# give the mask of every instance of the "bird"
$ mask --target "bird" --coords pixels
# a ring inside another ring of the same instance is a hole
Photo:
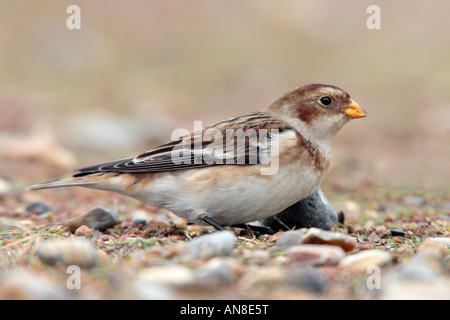
[[[26,190],[79,186],[94,189],[116,192],[139,200],[155,208],[164,208],[194,224],[211,225],[220,231],[229,226],[240,225],[265,219],[278,213],[312,194],[321,184],[330,165],[332,140],[338,132],[349,120],[366,117],[367,113],[343,90],[333,85],[317,84],[308,84],[287,92],[265,109],[232,117],[175,138],[164,144],[136,156],[76,169],[71,177],[30,186]]]

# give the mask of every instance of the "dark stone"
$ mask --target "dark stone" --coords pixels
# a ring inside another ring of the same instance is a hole
[[[65,223],[68,228],[70,232],[74,233],[76,229],[83,225],[85,225],[90,228],[102,231],[114,226],[119,220],[119,215],[114,211],[98,206],[93,208],[86,213],[77,217],[65,221]]]
[[[315,272],[311,270],[307,269],[300,269],[296,268],[291,270],[290,270],[288,278],[286,279],[288,284],[295,287],[307,290],[314,293],[321,293],[329,286],[325,279],[321,277]]]
[[[53,208],[43,201],[36,201],[29,204],[25,207],[26,212],[30,214],[30,215],[35,214],[39,216],[48,212],[54,212]]]
[[[148,220],[147,218],[138,218],[134,220],[133,221],[133,225],[137,227],[138,226],[141,224],[145,226],[147,224]]]
[[[274,216],[265,219],[261,222],[275,231],[284,230],[306,228],[314,227],[326,230],[330,230],[337,222],[337,214],[322,191],[320,187],[306,198],[301,200]]]
[[[389,232],[391,236],[405,236],[406,233],[404,231],[396,229],[390,229]]]
[[[340,211],[338,214],[338,223],[342,225],[344,225],[345,220],[345,216],[343,211]]]

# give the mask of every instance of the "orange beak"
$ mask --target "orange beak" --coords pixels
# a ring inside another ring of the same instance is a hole
[[[352,118],[357,118],[366,117],[367,115],[367,114],[355,101],[351,100],[351,102],[344,111],[344,113]]]

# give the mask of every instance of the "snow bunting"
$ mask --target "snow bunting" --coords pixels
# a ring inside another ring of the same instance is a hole
[[[298,88],[285,94],[263,111],[254,112],[227,119],[173,140],[156,148],[134,157],[77,169],[71,178],[30,186],[28,190],[75,186],[118,192],[140,200],[154,207],[165,208],[192,223],[209,224],[221,230],[224,226],[237,225],[260,220],[276,214],[311,194],[319,187],[330,164],[332,140],[341,127],[351,119],[365,117],[367,113],[344,91],[332,85],[310,84]]]

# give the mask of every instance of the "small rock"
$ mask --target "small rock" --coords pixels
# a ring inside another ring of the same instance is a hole
[[[193,283],[194,277],[192,270],[184,266],[180,265],[168,265],[166,266],[162,266],[150,267],[140,271],[138,275],[140,280],[144,282],[151,283],[156,283],[161,285],[174,286],[182,286],[187,285]]]
[[[430,237],[429,239],[428,237],[424,243],[425,244],[427,242],[433,242],[443,244],[446,248],[450,248],[450,237],[436,237],[432,238]]]
[[[304,289],[311,292],[319,294],[323,292],[327,288],[328,284],[326,280],[312,270],[295,268],[296,269],[290,270],[286,273],[288,274],[286,281],[288,284],[297,288]],[[342,254],[343,252],[341,248]]]
[[[67,298],[56,284],[48,278],[40,274],[24,269],[18,269],[14,270],[3,270],[2,274],[0,274],[0,300],[38,300],[61,299]]]
[[[306,198],[301,200],[272,217],[263,220],[263,224],[276,231],[281,230],[295,229],[316,227],[321,229],[328,230],[337,223],[337,214],[322,191],[320,187]]]
[[[382,294],[380,298],[389,300],[396,299],[412,299],[416,300],[429,299],[437,300],[438,299],[450,300],[450,281],[446,275],[447,267],[445,262],[445,258],[448,250],[444,244],[427,239],[419,247],[416,254],[407,262],[395,270],[390,272],[383,280],[384,285]]]
[[[406,233],[404,231],[397,229],[390,229],[389,232],[391,236],[405,236]]]
[[[301,262],[310,263],[316,265],[321,265],[325,264],[334,265],[338,264],[341,259],[344,258],[345,254],[344,250],[341,247],[329,245],[305,244],[300,244],[288,248],[286,252],[287,257],[296,262]]]
[[[338,246],[342,247],[346,252],[352,251],[356,246],[357,243],[355,239],[349,236],[340,233],[328,231],[321,230],[316,228],[310,228],[304,236],[301,241],[305,244],[326,244]]]
[[[252,270],[247,271],[241,279],[240,282],[241,286],[246,290],[253,292],[261,292],[261,297],[265,295],[262,293],[266,290],[269,290],[279,286],[285,282],[285,277],[286,275],[285,268],[276,266],[266,266],[268,267],[263,267]]]
[[[139,224],[146,225],[146,224],[149,219],[149,215],[147,211],[140,209],[138,209],[132,212],[132,218],[133,224],[134,226],[138,226]]]
[[[404,265],[399,269],[398,276],[402,278],[424,280],[433,280],[440,276],[446,269],[445,258],[447,255],[447,249],[445,245],[439,242],[427,239],[417,249],[417,253]]]
[[[110,227],[114,226],[119,220],[119,216],[115,211],[109,210],[99,206],[100,207],[95,207],[86,213],[77,217],[67,220],[65,223],[68,228],[70,232],[74,233],[76,229],[83,225],[95,230],[103,231]]]
[[[385,265],[391,261],[392,259],[390,254],[386,252],[381,250],[374,249],[372,250],[367,250],[359,252],[355,254],[344,257],[339,263],[339,266],[344,267],[348,267],[357,270],[362,271],[366,271],[368,267],[374,265],[381,266]]]
[[[167,265],[165,266],[149,267],[139,272],[134,281],[134,287],[138,295],[144,299],[148,299],[167,300],[176,298],[177,289],[181,289],[194,283],[195,279],[193,272],[186,267],[179,265]]]
[[[389,276],[387,276],[385,280],[383,277],[381,294],[379,299],[384,300],[450,300],[450,281],[448,277],[442,277],[429,281],[425,281],[410,279],[406,279]]]
[[[37,255],[40,259],[42,261],[49,264],[54,264],[58,262],[61,262],[67,265],[76,265],[80,267],[92,267],[98,262],[98,253],[96,248],[88,240],[80,239],[71,239],[69,240],[49,240],[42,243],[37,250]]]
[[[140,218],[136,219],[133,219],[133,225],[136,226],[142,225],[146,225],[148,221],[148,219]]]
[[[301,229],[299,230],[287,231],[282,234],[276,241],[276,245],[281,248],[285,249],[291,246],[299,244],[302,238],[306,233],[305,229]]]
[[[217,256],[223,256],[230,255],[237,242],[237,238],[233,232],[227,230],[225,231],[219,231],[206,235],[196,238],[188,243],[188,246],[193,254],[198,258],[203,258],[208,259]]]
[[[83,225],[81,226],[75,230],[74,234],[77,236],[90,236],[94,235],[94,231],[90,229],[90,228],[85,225]]]
[[[12,186],[5,180],[1,178],[0,179],[0,197],[1,197],[7,194],[12,191]]]
[[[337,214],[338,222],[339,224],[344,225],[345,219],[345,215],[343,211],[339,211],[338,216]]]
[[[250,250],[244,249],[243,254],[245,258],[249,260],[253,263],[258,264],[266,263],[270,258],[270,254],[268,250],[254,248]]]
[[[447,254],[447,250],[446,250],[449,244],[449,238],[427,238],[417,249],[417,253],[426,254],[431,256],[432,255],[436,256],[438,258],[444,258]]]
[[[199,268],[196,273],[196,280],[200,283],[205,284],[209,286],[213,284],[214,285],[226,284],[234,282],[243,272],[242,267],[240,263],[234,259],[230,257],[214,257],[208,261],[205,265]]]
[[[43,201],[36,201],[29,204],[25,207],[25,211],[30,215],[35,215],[42,216],[48,213],[53,212],[54,212],[53,208],[45,202]]]

